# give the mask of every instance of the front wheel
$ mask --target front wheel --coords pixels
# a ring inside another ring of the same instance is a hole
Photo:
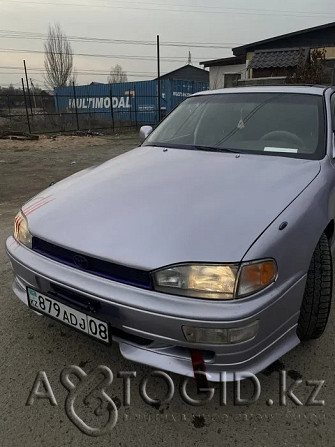
[[[332,288],[333,270],[330,246],[327,236],[323,233],[316,247],[308,270],[306,286],[300,312],[300,316],[298,321],[297,332],[298,337],[303,341],[319,338],[323,333],[326,327],[330,311],[332,296]]]

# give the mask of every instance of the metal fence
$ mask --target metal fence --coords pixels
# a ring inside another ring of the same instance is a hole
[[[144,124],[155,125],[178,104],[191,94],[208,89],[208,83],[187,81],[172,81],[162,80],[158,90],[158,80],[115,84],[95,84],[84,86],[72,86],[55,89],[53,93],[42,92],[37,94],[23,89],[10,94],[0,93],[0,131],[19,131],[33,133],[44,133],[94,131],[112,132],[121,128],[134,128]],[[159,102],[158,91],[162,92]]]

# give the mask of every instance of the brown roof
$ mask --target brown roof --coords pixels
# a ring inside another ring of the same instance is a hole
[[[309,53],[309,49],[305,48],[291,48],[289,49],[267,50],[262,50],[256,51],[249,65],[249,68],[258,69],[268,68],[283,67],[296,67],[301,60],[306,60]]]

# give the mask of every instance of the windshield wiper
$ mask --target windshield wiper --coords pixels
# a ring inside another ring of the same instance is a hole
[[[212,152],[218,152],[235,153],[239,153],[239,151],[227,148],[222,148],[213,146],[191,145],[180,144],[176,143],[177,144],[165,143],[148,143],[144,145],[146,146],[159,147],[171,148],[184,149],[193,149]]]
[[[146,147],[144,146],[158,147],[167,147],[166,144],[160,143],[148,143],[143,146]]]
[[[214,152],[218,152],[235,153],[239,153],[239,151],[227,148],[222,148],[213,146],[209,146],[195,145],[194,148],[198,150]]]

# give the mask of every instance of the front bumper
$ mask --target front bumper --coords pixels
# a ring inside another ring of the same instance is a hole
[[[198,349],[202,351],[210,381],[220,381],[220,372],[226,372],[228,381],[234,379],[233,373],[242,371],[256,374],[290,350],[299,343],[296,330],[300,306],[305,287],[306,277],[302,277],[293,283],[280,287],[271,287],[250,299],[242,299],[231,302],[218,302],[173,296],[130,286],[95,276],[57,262],[38,254],[16,242],[12,236],[6,240],[6,250],[11,262],[15,277],[13,289],[18,298],[27,305],[26,287],[30,287],[46,294],[53,293],[56,286],[87,298],[94,303],[99,303],[99,308],[91,315],[109,322],[116,330],[113,339],[119,343],[121,354],[129,360],[149,365],[157,369],[161,369],[187,376],[194,376],[189,349]],[[186,341],[182,329],[183,325],[213,328],[228,328],[245,326],[259,319],[259,330],[255,338],[241,343],[229,345],[193,344]],[[66,303],[79,310],[74,304]]]

